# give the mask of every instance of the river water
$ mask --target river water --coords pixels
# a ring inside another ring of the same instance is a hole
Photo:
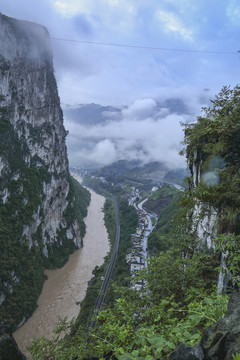
[[[79,314],[80,306],[75,303],[83,300],[87,289],[87,285],[92,276],[92,272],[95,267],[100,265],[104,262],[104,258],[107,254],[109,250],[109,241],[107,231],[104,224],[104,215],[102,210],[105,198],[90,190],[91,194],[91,202],[88,208],[88,214],[85,219],[86,229],[86,234],[83,241],[84,246],[71,255],[68,262],[60,269],[54,270],[46,270],[45,272],[48,278],[44,284],[42,292],[38,300],[38,306],[34,313],[23,326],[16,331],[13,335],[21,350],[26,354],[25,346],[30,344],[32,338],[44,336],[50,339],[53,333],[54,325],[58,320],[58,316],[70,320]]]

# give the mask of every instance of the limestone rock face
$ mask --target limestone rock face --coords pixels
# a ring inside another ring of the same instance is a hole
[[[215,248],[215,244],[213,240],[217,234],[217,224],[218,216],[216,210],[212,207],[202,203],[197,203],[194,207],[192,215],[193,221],[193,229],[197,236],[201,246],[205,246],[208,248]],[[201,169],[202,161],[200,157],[197,152],[195,152],[193,160],[189,167],[191,171],[192,185],[193,188],[198,186],[201,182]]]
[[[4,264],[4,272],[0,272],[0,305],[5,303],[16,287],[20,287],[22,281],[26,282],[28,278],[23,279],[23,272],[29,261],[29,268],[33,268],[31,261],[47,258],[51,262],[57,252],[61,253],[61,247],[65,247],[64,256],[82,245],[79,225],[76,214],[74,216],[74,195],[71,188],[66,147],[65,143],[66,133],[63,124],[63,119],[53,67],[51,49],[48,32],[43,26],[10,18],[0,13],[0,220],[0,250],[1,264]],[[26,265],[18,259],[26,254]],[[35,272],[31,270],[31,282]]]
[[[216,209],[212,206],[207,205],[202,202],[196,202],[191,214],[192,218],[192,230],[196,235],[200,247],[206,247],[209,249],[215,249],[216,245],[214,240],[218,234],[218,225],[219,215]],[[189,167],[191,172],[191,180],[192,178],[191,186],[192,188],[196,187],[201,184],[201,179],[202,175],[201,170],[202,161],[201,156],[197,150],[194,154],[193,160],[189,163]],[[226,260],[227,254],[221,253],[221,268],[226,269],[226,271],[220,270],[218,278],[217,287],[218,291],[221,292],[226,288],[229,281],[229,277],[228,270],[226,266]]]

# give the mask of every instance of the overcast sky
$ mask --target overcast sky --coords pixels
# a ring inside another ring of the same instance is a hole
[[[126,105],[139,104],[147,99],[157,101],[169,98],[181,98],[191,110],[194,117],[200,113],[201,106],[205,105],[208,98],[212,98],[225,85],[236,85],[240,78],[240,59],[237,52],[240,48],[240,0],[95,0],[1,0],[0,11],[9,16],[41,23],[47,27],[52,38],[87,41],[89,44],[52,40],[56,76],[62,104],[70,104],[97,103],[103,105]],[[171,49],[175,49],[180,51],[165,51],[150,49],[90,44],[91,42]],[[178,135],[175,141],[180,141]],[[204,52],[190,52],[195,50]],[[151,131],[158,131],[153,127]]]

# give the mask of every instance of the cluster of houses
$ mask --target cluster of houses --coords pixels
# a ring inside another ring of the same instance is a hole
[[[139,193],[136,188],[134,196],[129,199],[129,204],[134,205],[138,213],[139,218],[139,222],[138,227],[135,234],[131,234],[132,247],[126,256],[126,260],[130,267],[130,273],[132,278],[136,277],[139,271],[140,270],[147,266],[148,262],[147,258],[148,256],[147,241],[148,236],[153,229],[152,222],[150,225],[151,219],[150,214],[143,209],[142,206],[138,206],[136,203],[136,199],[139,198]],[[144,286],[144,280],[137,281],[133,281],[132,287],[139,290]]]

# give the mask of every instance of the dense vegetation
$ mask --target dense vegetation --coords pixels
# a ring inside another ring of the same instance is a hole
[[[0,202],[0,261],[1,265],[0,282],[0,291],[7,294],[6,299],[0,308],[0,319],[5,318],[11,326],[21,321],[24,316],[28,316],[33,310],[36,305],[36,300],[40,293],[44,279],[43,266],[42,245],[39,237],[40,227],[33,238],[34,243],[29,251],[29,240],[25,237],[22,241],[18,240],[22,237],[24,225],[29,225],[32,220],[33,213],[41,206],[42,179],[48,180],[48,174],[44,169],[26,165],[23,157],[29,155],[24,143],[19,141],[9,120],[8,110],[5,108],[1,108],[0,133],[0,154],[2,158],[9,163],[10,168],[8,174],[2,174],[0,181],[0,190],[9,193],[8,200],[4,203]]]
[[[173,198],[177,195],[179,191],[172,185],[167,185],[165,184],[160,188],[156,191],[152,193],[152,194],[148,199],[143,205],[144,208],[148,211],[155,214],[160,215],[163,210],[172,202]]]
[[[70,181],[71,191],[73,196],[75,197],[75,215],[78,219],[80,224],[81,235],[83,239],[84,236],[86,231],[86,227],[85,224],[83,220],[87,215],[87,208],[90,203],[91,195],[89,191],[85,188],[81,186],[77,180],[72,177],[71,176]]]
[[[158,220],[156,225],[154,229],[148,238],[148,248],[151,253],[156,253],[159,251],[164,251],[168,250],[171,246],[171,232],[173,228],[173,222],[175,217],[176,219],[178,212],[178,205],[179,191],[173,185],[169,185],[165,184],[151,195],[148,200],[148,201],[144,203],[144,208],[148,211],[153,212],[158,215]]]
[[[225,313],[228,295],[216,293],[216,285],[219,268],[219,252],[213,249],[201,248],[196,241],[191,213],[194,205],[200,205],[209,210],[214,209],[219,215],[218,236],[215,240],[218,249],[228,253],[227,264],[231,272],[233,285],[239,281],[239,261],[240,251],[239,220],[240,182],[239,171],[240,147],[239,143],[240,129],[239,115],[240,111],[240,86],[232,90],[225,87],[213,102],[213,106],[204,110],[204,115],[198,118],[198,122],[185,126],[185,152],[192,172],[201,170],[201,178],[199,182],[195,181],[197,186],[193,188],[193,178],[189,179],[190,189],[185,191],[178,202],[175,200],[175,209],[169,205],[161,214],[168,222],[171,215],[175,213],[174,221],[170,225],[162,223],[165,229],[159,225],[156,231],[160,231],[158,253],[152,256],[146,269],[138,275],[145,281],[145,286],[140,292],[126,287],[117,290],[118,296],[115,302],[110,304],[98,314],[96,327],[88,335],[80,329],[71,337],[52,340],[41,339],[35,342],[32,349],[33,358],[49,360],[82,359],[92,356],[99,359],[140,360],[166,359],[180,341],[190,345],[197,344],[205,328],[212,324]],[[66,331],[69,325],[61,323],[57,331]],[[164,240],[168,245],[164,247]]]
[[[168,250],[171,246],[171,238],[170,234],[173,229],[173,220],[177,215],[177,201],[173,199],[170,204],[168,204],[159,216],[159,219],[153,231],[149,236],[148,241],[148,247],[149,251],[153,253],[157,253],[159,251],[164,251]]]

